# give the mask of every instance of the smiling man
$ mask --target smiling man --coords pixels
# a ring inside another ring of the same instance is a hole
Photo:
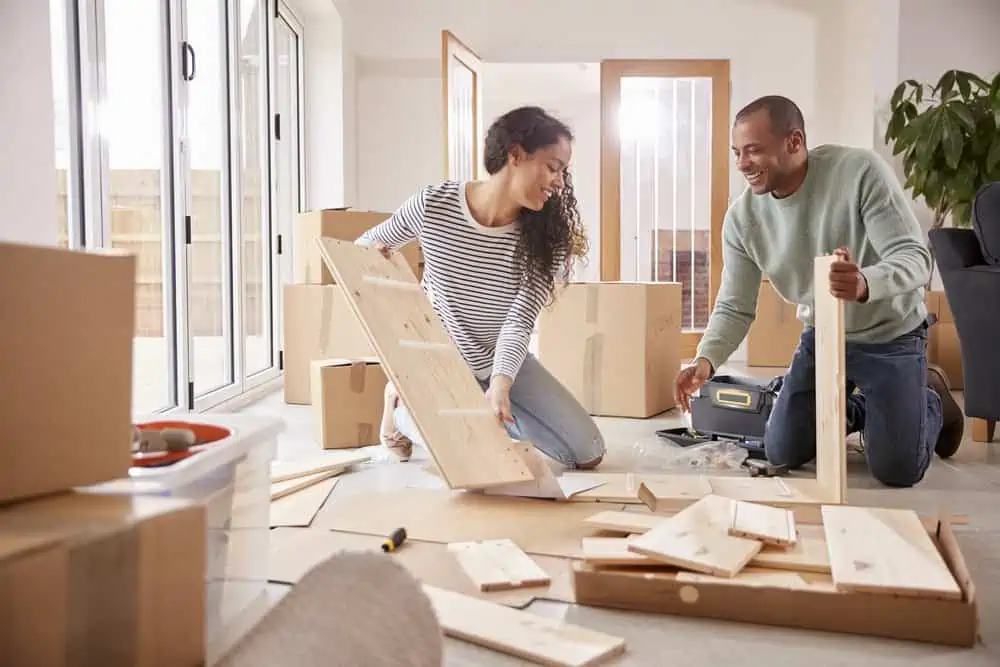
[[[752,102],[737,114],[732,133],[734,160],[750,186],[728,209],[723,228],[723,273],[716,303],[692,366],[681,371],[676,380],[677,400],[687,410],[690,398],[739,347],[755,317],[758,292],[764,275],[785,300],[796,304],[805,327],[766,428],[765,449],[770,462],[797,468],[815,459],[815,371],[812,303],[814,290],[826,289],[845,302],[848,433],[862,432],[869,469],[874,477],[888,486],[909,487],[921,481],[935,453],[944,458],[954,455],[961,442],[965,421],[941,369],[928,365],[926,350],[928,321],[923,288],[929,278],[932,259],[904,192],[886,162],[869,150],[825,144],[808,150],[802,113],[790,99],[769,95]],[[814,257],[833,253],[837,255],[827,283],[813,286]]]

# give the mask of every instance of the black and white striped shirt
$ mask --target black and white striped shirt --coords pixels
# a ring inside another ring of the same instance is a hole
[[[497,227],[486,227],[476,222],[471,215],[465,193],[465,183],[447,181],[437,185],[426,186],[412,196],[387,220],[363,234],[358,243],[367,244],[377,240],[395,250],[417,239],[424,254],[424,272],[421,283],[445,328],[475,375],[483,381],[500,374],[514,378],[527,354],[530,336],[539,312],[549,297],[548,287],[538,279],[524,281],[516,267],[516,249],[520,233],[520,223]]]

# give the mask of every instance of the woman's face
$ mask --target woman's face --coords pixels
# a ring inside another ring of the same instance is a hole
[[[532,210],[541,210],[550,196],[556,194],[564,185],[563,175],[570,162],[572,151],[570,142],[564,137],[555,143],[538,149],[533,154],[527,154],[519,149],[513,154],[512,166],[512,194],[519,205]]]

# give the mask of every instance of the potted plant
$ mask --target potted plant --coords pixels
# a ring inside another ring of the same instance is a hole
[[[954,226],[970,226],[973,199],[980,186],[987,182],[1000,180],[1000,72],[988,80],[967,71],[947,70],[934,86],[907,79],[896,87],[890,101],[890,116],[884,139],[896,156],[901,156],[906,189],[916,198],[922,199],[934,215],[932,228],[942,227],[949,215]]]

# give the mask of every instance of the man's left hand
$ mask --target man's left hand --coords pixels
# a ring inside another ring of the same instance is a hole
[[[835,260],[831,265],[829,277],[831,294],[837,298],[849,301],[865,302],[868,297],[868,287],[867,282],[858,265],[851,260],[850,251],[843,247],[834,251]]]

